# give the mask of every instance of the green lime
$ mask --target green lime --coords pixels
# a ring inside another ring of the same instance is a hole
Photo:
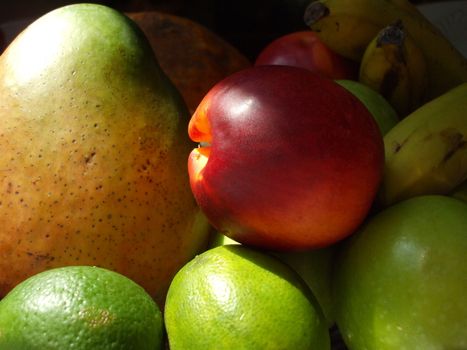
[[[304,251],[300,251],[268,252],[277,257],[282,261],[288,264],[291,268],[295,270],[306,283],[316,298],[324,314],[327,321],[328,327],[332,327],[335,323],[332,309],[333,305],[331,293],[331,278],[335,252],[337,251],[337,244],[322,248]],[[216,247],[221,245],[234,244],[241,244],[217,231],[211,233],[210,243],[210,247]]]
[[[169,288],[165,306],[165,322],[169,343],[171,350],[186,349],[194,350],[251,349],[313,349],[318,350],[331,348],[328,330],[323,314],[316,300],[308,287],[295,271],[276,257],[241,245],[224,245],[206,251],[185,265],[175,276]]]
[[[334,326],[333,305],[331,289],[332,267],[333,269],[334,256],[337,250],[337,245],[333,245],[317,249],[302,251],[273,252],[278,258],[286,263],[291,267],[299,274],[309,287],[318,301],[324,314],[329,328]]]
[[[70,266],[47,270],[22,281],[0,301],[0,350],[65,350],[74,349],[78,350],[135,349],[139,350],[150,349],[163,349],[163,319],[158,306],[142,287],[121,274],[102,268],[87,266]]]

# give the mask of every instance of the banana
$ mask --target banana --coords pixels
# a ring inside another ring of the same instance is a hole
[[[305,11],[304,18],[306,24],[314,31],[315,31],[323,42],[334,51],[347,58],[359,63],[368,44],[382,27],[379,23],[368,20],[367,16],[364,12],[351,14],[345,11],[338,11],[330,10],[325,1],[312,1]]]
[[[394,108],[401,119],[417,108],[422,104],[427,84],[426,76],[427,72],[425,58],[422,52],[408,34],[400,21],[397,22],[382,29],[377,35],[368,45],[361,60],[359,76],[359,81],[380,93]]]
[[[451,43],[438,28],[422,15],[414,15],[414,11],[407,8],[401,0],[313,0],[305,10],[304,19],[306,24],[317,33],[321,40],[334,51],[348,58],[360,62],[367,46],[382,28],[398,20],[402,22],[419,48],[424,53],[427,65],[428,83],[424,101],[428,101],[448,91],[459,84],[467,81],[467,60]]]
[[[467,83],[463,83],[420,107],[398,123],[384,136],[385,154],[385,165],[382,183],[377,198],[378,207],[384,207],[405,199],[419,195],[432,194],[447,194],[467,179]]]

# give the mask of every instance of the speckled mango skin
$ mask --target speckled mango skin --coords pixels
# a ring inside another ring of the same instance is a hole
[[[21,33],[0,57],[0,297],[25,278],[42,270],[65,265],[95,265],[111,269],[124,274],[140,284],[162,305],[171,279],[178,269],[203,248],[208,235],[209,226],[196,204],[190,191],[187,170],[187,157],[193,146],[187,136],[188,112],[179,94],[158,66],[147,40],[128,18],[107,7],[94,4],[77,4],[63,7],[46,14]]]

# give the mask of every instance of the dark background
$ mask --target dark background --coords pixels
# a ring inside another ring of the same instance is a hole
[[[306,29],[303,19],[303,13],[310,0],[238,0],[234,1],[218,0],[118,0],[114,1],[92,1],[112,7],[123,12],[151,10],[161,11],[185,17],[204,25],[236,47],[249,58],[253,60],[262,48],[273,39],[296,30]],[[76,1],[42,0],[26,1],[17,0],[0,2],[0,25],[14,21],[30,21],[58,7],[78,2]],[[12,38],[3,38],[6,42]],[[416,3],[427,1],[412,1]],[[0,43],[0,52],[2,48]]]

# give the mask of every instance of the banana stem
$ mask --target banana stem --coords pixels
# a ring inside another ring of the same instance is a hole
[[[311,26],[312,25],[321,19],[329,15],[330,12],[328,7],[326,6],[322,3],[318,1],[312,1],[307,7],[305,10],[304,17],[304,21],[307,26]]]
[[[406,35],[405,30],[401,20],[397,20],[394,24],[388,26],[381,30],[377,38],[377,46],[380,47],[386,44],[392,44],[402,48]]]

